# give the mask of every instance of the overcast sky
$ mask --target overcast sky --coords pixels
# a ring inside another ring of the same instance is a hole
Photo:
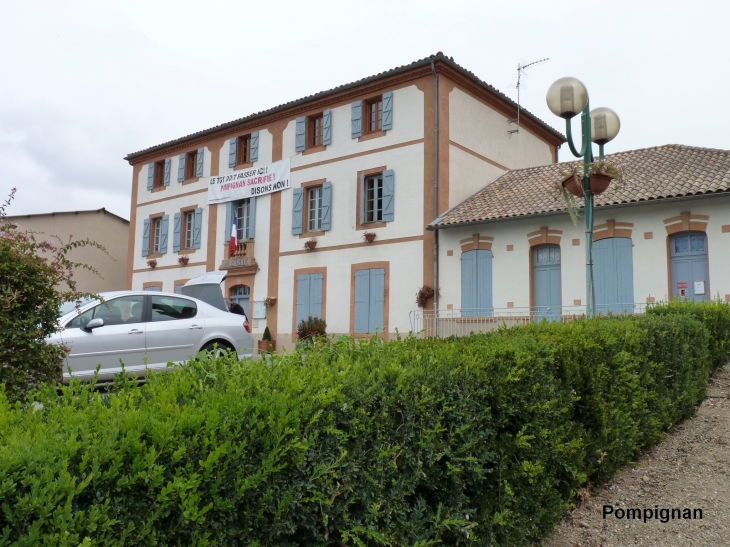
[[[621,116],[622,130],[607,152],[674,143],[730,150],[730,27],[730,1],[617,0],[385,1],[250,1],[25,0],[4,3],[0,35],[0,198],[15,185],[19,190],[10,215],[102,208],[129,219],[132,167],[121,158],[132,152],[408,63],[440,51],[515,100],[516,66],[547,57],[551,59],[528,70],[521,95],[523,106],[563,133],[564,123],[550,113],[545,104],[545,91],[554,80],[567,74],[580,78],[589,88],[592,107],[609,106]],[[569,150],[561,148],[560,160],[568,160]]]

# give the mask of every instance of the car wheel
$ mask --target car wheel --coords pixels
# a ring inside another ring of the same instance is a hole
[[[228,344],[224,342],[219,342],[210,342],[204,345],[201,351],[212,355],[210,356],[216,358],[219,357],[224,356],[230,352],[235,352],[234,348]]]

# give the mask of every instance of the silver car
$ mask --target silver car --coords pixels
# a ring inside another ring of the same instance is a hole
[[[210,275],[206,278],[192,280],[183,289],[183,294],[141,291],[122,291],[101,293],[106,305],[97,300],[86,301],[77,309],[74,302],[62,306],[61,329],[49,339],[53,342],[63,344],[69,348],[62,380],[67,383],[72,376],[82,380],[91,379],[100,363],[99,381],[109,381],[122,370],[120,360],[129,374],[135,373],[142,378],[147,370],[166,369],[168,362],[176,363],[185,362],[202,351],[212,351],[214,347],[235,351],[239,358],[252,357],[253,340],[246,316],[230,313],[227,309],[217,280],[223,278],[214,275],[211,283]],[[203,296],[208,302],[189,296],[185,293]]]

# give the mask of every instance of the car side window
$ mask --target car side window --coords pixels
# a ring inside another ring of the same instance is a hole
[[[151,296],[152,302],[152,311],[151,322],[165,321],[187,319],[195,317],[197,313],[197,307],[195,302],[187,299],[168,296]]]
[[[140,295],[131,295],[107,301],[106,304],[100,304],[76,317],[66,325],[66,328],[79,328],[84,327],[92,318],[100,318],[104,320],[104,325],[109,326],[142,322],[142,315],[144,304],[144,296]]]

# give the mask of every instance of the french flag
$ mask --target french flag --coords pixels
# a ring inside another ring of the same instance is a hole
[[[229,256],[233,256],[237,249],[237,229],[236,220],[234,217],[231,231],[229,252]]]

